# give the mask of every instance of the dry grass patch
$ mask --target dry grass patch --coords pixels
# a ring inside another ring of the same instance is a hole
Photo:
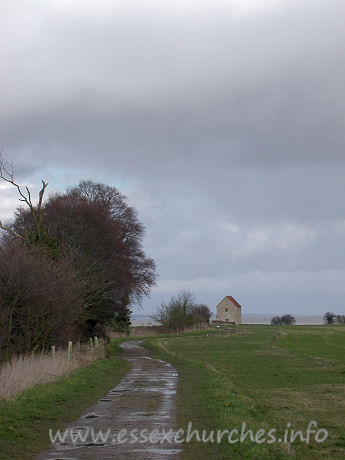
[[[69,363],[67,350],[60,350],[56,351],[54,356],[50,353],[43,352],[39,353],[18,356],[3,364],[0,370],[0,379],[1,383],[0,390],[0,398],[10,399],[14,397],[22,391],[37,384],[42,384],[50,382],[61,376],[65,375],[80,367],[85,367],[89,365],[93,362],[105,356],[105,349],[104,345],[101,341],[99,345],[91,350],[89,346],[84,345],[73,351]]]

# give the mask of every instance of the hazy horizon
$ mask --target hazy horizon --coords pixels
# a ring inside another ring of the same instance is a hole
[[[275,316],[278,314],[242,314],[242,324],[262,324],[269,325],[273,316]],[[320,325],[324,324],[323,317],[322,315],[295,315],[296,325]],[[148,315],[131,315],[131,321],[133,326],[152,326],[158,324]],[[211,320],[215,319],[215,313],[212,314]]]

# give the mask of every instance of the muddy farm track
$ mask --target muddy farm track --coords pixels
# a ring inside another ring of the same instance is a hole
[[[178,375],[174,367],[165,361],[150,358],[148,351],[140,345],[140,341],[132,341],[121,344],[124,351],[123,357],[132,363],[132,368],[124,378],[106,395],[77,420],[70,424],[62,434],[65,438],[55,439],[51,449],[37,456],[35,460],[120,459],[168,459],[175,460],[181,458],[181,446],[175,443],[173,438],[177,429],[176,420],[176,395]],[[97,437],[101,429],[103,438]],[[153,443],[148,439],[151,434]]]

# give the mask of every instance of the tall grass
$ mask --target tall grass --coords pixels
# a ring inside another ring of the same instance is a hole
[[[18,356],[3,364],[0,369],[0,398],[10,399],[14,397],[22,391],[37,384],[47,383],[52,381],[58,377],[65,375],[74,370],[81,367],[86,367],[94,361],[105,356],[105,350],[104,343],[100,342],[98,347],[93,347],[91,350],[89,346],[84,345],[73,351],[70,362],[68,362],[67,350],[58,350],[53,354],[44,352]]]

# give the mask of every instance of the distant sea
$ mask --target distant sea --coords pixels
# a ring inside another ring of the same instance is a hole
[[[243,324],[270,324],[271,318],[274,316],[279,316],[279,314],[251,314],[246,315],[242,315],[242,320]],[[296,325],[319,325],[323,324],[323,315],[315,315],[311,316],[305,315],[294,315],[296,320]],[[158,324],[150,317],[151,316],[138,314],[133,316],[131,319],[133,326],[153,326]],[[214,315],[211,319],[215,319]]]
[[[270,324],[272,316],[281,316],[276,314],[266,315],[242,315],[242,320],[243,324]],[[323,315],[315,315],[311,316],[303,315],[292,315],[295,317],[297,325],[319,325],[323,324]]]

